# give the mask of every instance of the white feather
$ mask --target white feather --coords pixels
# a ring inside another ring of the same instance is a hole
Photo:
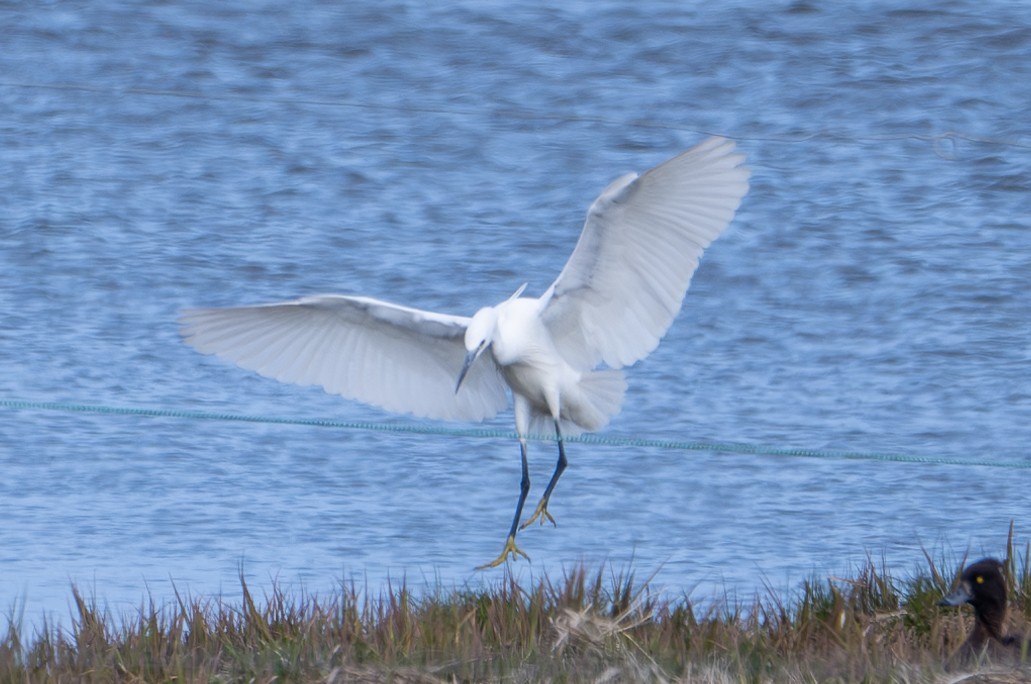
[[[734,142],[714,137],[642,175],[629,174],[614,181],[591,205],[580,239],[566,265],[545,296],[542,317],[559,351],[570,364],[583,371],[604,363],[613,369],[630,365],[652,352],[675,318],[704,249],[726,229],[748,188],[749,171],[741,166],[743,155],[733,153]]]
[[[364,297],[321,295],[275,304],[230,308],[188,310],[181,315],[182,333],[187,342],[203,353],[212,354],[270,378],[289,383],[317,385],[332,393],[399,412],[440,419],[479,421],[491,418],[508,405],[505,385],[496,366],[490,358],[470,369],[458,394],[454,385],[466,354],[463,337],[470,319],[418,310]]]
[[[507,301],[480,309],[472,319],[428,312],[361,297],[325,295],[276,304],[225,309],[196,309],[182,314],[183,336],[195,347],[282,382],[320,385],[327,391],[395,411],[433,418],[479,421],[492,417],[507,405],[506,386],[514,394],[516,431],[520,436],[524,470],[528,435],[555,429],[567,435],[602,428],[621,408],[626,384],[621,369],[652,352],[675,318],[704,249],[727,227],[748,187],[748,173],[730,141],[712,138],[644,174],[623,176],[612,183],[590,207],[580,239],[559,277],[540,299],[522,298],[522,287]],[[527,490],[523,486],[505,548],[492,566],[502,563],[510,555],[524,555],[513,542]],[[547,500],[565,464],[564,447],[559,441],[560,459],[548,488],[531,519],[548,518]],[[602,363],[610,369],[593,370]]]

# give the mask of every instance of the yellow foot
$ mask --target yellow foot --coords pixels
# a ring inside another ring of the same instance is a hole
[[[554,527],[556,525],[555,521],[547,509],[548,500],[546,498],[542,498],[531,517],[519,527],[523,530],[539,518],[540,520],[540,524],[543,525],[546,519],[551,522]]]
[[[507,539],[503,550],[499,556],[494,561],[477,567],[478,570],[497,567],[505,562],[510,554],[515,557],[520,556],[529,561],[529,556],[516,546],[514,535],[509,535]]]

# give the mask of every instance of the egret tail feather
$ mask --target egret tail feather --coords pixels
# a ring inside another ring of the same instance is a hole
[[[577,422],[581,424],[586,431],[596,431],[605,427],[609,422],[611,418],[620,412],[627,387],[627,383],[623,372],[619,370],[604,369],[585,373],[581,379],[580,387],[586,400],[586,407],[582,415],[577,417]]]
[[[568,395],[563,395],[559,425],[563,436],[577,436],[585,432],[595,432],[605,427],[613,416],[620,412],[627,386],[623,372],[619,370],[603,369],[583,373],[580,379],[576,398]],[[535,414],[532,419],[530,434],[537,436],[554,434],[553,418],[544,414]]]

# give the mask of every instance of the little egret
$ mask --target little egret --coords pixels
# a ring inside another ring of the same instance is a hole
[[[429,312],[360,296],[322,295],[263,305],[185,311],[180,318],[184,339],[202,353],[212,354],[280,382],[319,385],[327,392],[393,410],[436,419],[479,421],[491,418],[508,405],[506,386],[512,396],[522,466],[519,499],[505,544],[498,558],[482,567],[494,567],[525,553],[515,544],[516,532],[538,519],[554,522],[547,505],[567,462],[562,437],[602,429],[620,409],[626,387],[622,370],[653,351],[674,320],[704,249],[728,226],[748,188],[749,173],[731,141],[713,137],[641,175],[630,173],[612,182],[591,205],[575,249],[555,282],[538,298],[522,297],[525,284],[503,303],[479,309],[472,318]],[[533,515],[518,526],[530,486],[527,462],[527,436],[555,434],[559,460]]]

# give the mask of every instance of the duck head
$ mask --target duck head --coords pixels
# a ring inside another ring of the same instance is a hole
[[[1005,641],[1002,635],[1003,624],[1005,619],[1007,603],[1007,585],[1002,572],[1003,564],[996,559],[987,558],[976,562],[967,567],[960,576],[960,582],[955,589],[940,601],[939,605],[959,606],[967,602],[973,606],[978,626],[985,630],[989,636],[1001,641]]]

